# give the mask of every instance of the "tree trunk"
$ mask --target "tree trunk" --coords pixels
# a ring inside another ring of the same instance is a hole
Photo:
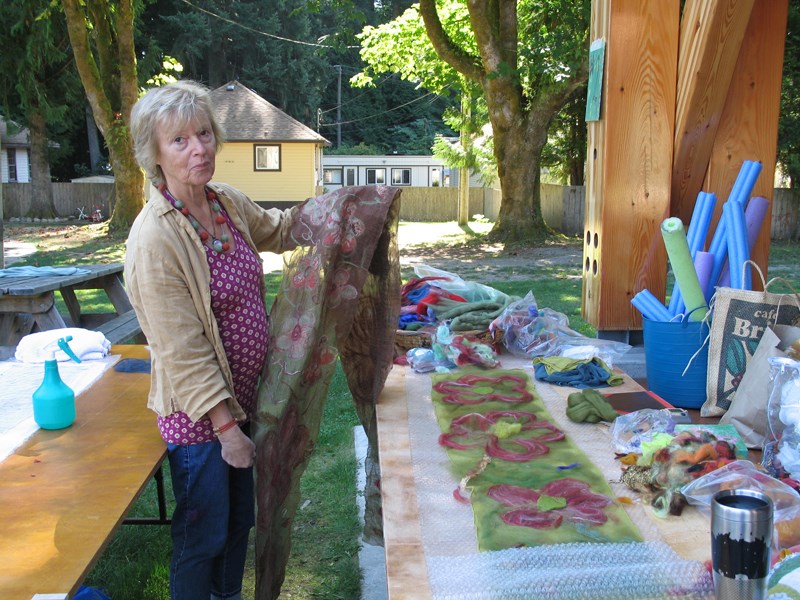
[[[30,167],[31,189],[31,204],[27,217],[34,218],[50,219],[56,216],[54,207],[49,162],[47,154],[47,147],[48,141],[44,116],[39,111],[35,110],[28,114],[28,123],[31,139],[31,162]]]
[[[62,0],[73,56],[97,126],[104,137],[109,151],[109,159],[116,179],[115,202],[109,229],[127,230],[144,204],[144,176],[134,156],[132,143],[127,126],[132,108],[137,99],[138,87],[133,36],[133,0],[121,0],[113,7],[107,3],[92,2],[92,9],[76,0]],[[88,37],[87,22],[94,24],[93,33],[103,38],[93,47]],[[93,23],[92,18],[98,19],[99,23]]]
[[[490,113],[494,136],[494,148],[502,194],[501,206],[498,218],[490,235],[492,239],[507,241],[532,241],[544,239],[550,233],[542,217],[540,199],[540,167],[542,150],[546,142],[549,119],[536,118],[530,113],[520,122],[512,122],[509,127],[504,117],[498,118]]]
[[[132,146],[128,136],[119,136],[113,135],[106,136],[112,168],[115,176],[115,201],[109,225],[110,230],[127,230],[144,205],[144,174],[135,158]],[[117,140],[115,144],[110,143],[111,140]],[[115,129],[123,125],[119,124]]]
[[[90,172],[95,173],[101,161],[102,157],[98,135],[98,130],[93,116],[91,111],[91,107],[87,104],[85,111],[85,117],[87,129],[87,140],[89,149],[90,163]]]

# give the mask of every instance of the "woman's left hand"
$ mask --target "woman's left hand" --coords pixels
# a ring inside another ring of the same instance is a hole
[[[226,463],[236,468],[246,468],[253,465],[255,454],[255,444],[238,426],[217,435],[222,447],[222,456]]]

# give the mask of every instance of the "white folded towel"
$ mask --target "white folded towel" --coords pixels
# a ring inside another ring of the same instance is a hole
[[[34,333],[24,336],[17,345],[15,356],[18,361],[29,363],[42,363],[50,358],[51,353],[54,349],[56,361],[65,361],[72,359],[57,346],[57,340],[71,335],[73,339],[69,341],[69,346],[75,354],[81,361],[102,359],[109,354],[111,345],[102,332],[94,331],[81,328],[61,328]]]

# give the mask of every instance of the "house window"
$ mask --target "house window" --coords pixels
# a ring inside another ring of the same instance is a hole
[[[393,186],[407,186],[411,185],[411,168],[393,168],[391,172]]]
[[[254,145],[254,167],[256,171],[281,171],[281,149],[280,145]]]
[[[323,171],[323,183],[325,184],[342,185],[342,168],[325,168]]]
[[[17,149],[11,148],[7,150],[8,172],[8,182],[17,182],[16,150]]]
[[[366,173],[367,185],[385,185],[385,168],[367,168]]]
[[[355,186],[356,184],[355,168],[346,168],[346,186]]]
[[[430,187],[438,187],[442,185],[442,171],[441,167],[430,167]]]

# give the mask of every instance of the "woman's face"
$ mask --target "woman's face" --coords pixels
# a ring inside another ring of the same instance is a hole
[[[181,189],[203,186],[209,182],[213,176],[215,169],[216,141],[211,125],[207,118],[199,116],[181,127],[162,126],[158,132],[158,163],[162,170],[168,187],[171,191],[176,192]]]

